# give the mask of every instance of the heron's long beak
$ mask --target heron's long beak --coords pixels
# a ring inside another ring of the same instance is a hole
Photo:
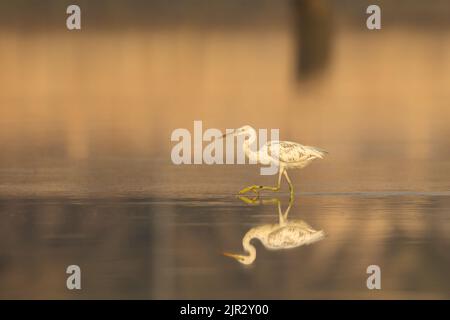
[[[221,137],[222,139],[226,137],[235,133],[235,130],[233,130],[229,132],[222,135]]]
[[[226,252],[224,252],[223,255],[229,257],[236,259],[236,260],[240,258],[240,255]]]

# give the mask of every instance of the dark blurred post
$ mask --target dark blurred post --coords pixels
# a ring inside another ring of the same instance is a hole
[[[297,48],[297,64],[296,69],[297,79],[302,80],[309,78],[313,75],[323,70],[326,66],[329,60],[331,48],[332,24],[332,11],[329,2],[325,0],[292,0],[294,32],[296,38]]]

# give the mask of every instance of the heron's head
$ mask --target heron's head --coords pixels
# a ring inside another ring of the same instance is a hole
[[[253,130],[255,130],[249,125],[245,125],[237,129],[235,129],[235,134],[238,135],[247,134],[251,132]]]
[[[250,133],[255,130],[250,126],[248,125],[245,125],[241,127],[233,130],[223,135],[222,137],[225,137],[231,135],[235,136],[246,135],[250,134]]]
[[[247,256],[238,254],[228,253],[226,252],[222,255],[233,258],[242,264],[247,265],[249,265],[253,263],[255,259],[255,256]]]

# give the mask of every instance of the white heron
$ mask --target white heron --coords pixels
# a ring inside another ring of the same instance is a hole
[[[223,135],[222,138],[230,135],[237,136],[244,135],[250,137],[244,140],[243,145],[245,153],[249,159],[258,163],[265,164],[274,163],[279,169],[278,182],[276,186],[251,185],[239,191],[239,194],[243,194],[249,191],[252,191],[258,194],[260,190],[280,191],[282,175],[284,175],[288,183],[290,192],[292,198],[294,194],[294,189],[291,181],[287,173],[287,169],[303,168],[316,159],[322,159],[327,152],[321,148],[310,146],[305,146],[295,142],[285,141],[269,141],[257,151],[252,150],[250,146],[254,144],[257,138],[256,130],[248,125],[241,127]]]
[[[263,200],[264,204],[275,201],[278,205],[279,220],[279,224],[271,224],[261,225],[250,229],[244,236],[242,241],[243,248],[247,255],[228,253],[224,253],[225,256],[232,257],[242,264],[247,265],[252,264],[256,258],[256,249],[251,243],[251,239],[259,239],[266,249],[272,250],[289,249],[311,244],[321,240],[325,237],[325,233],[321,230],[318,231],[314,229],[305,222],[301,220],[287,220],[288,214],[293,202],[293,198],[290,198],[289,205],[284,214],[282,213],[281,206],[279,199]],[[240,197],[244,202],[251,203],[256,201],[244,197]]]

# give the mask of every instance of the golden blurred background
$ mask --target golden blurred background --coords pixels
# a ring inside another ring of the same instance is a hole
[[[365,25],[365,9],[370,1],[292,1],[180,1],[79,1],[82,12],[82,31],[68,31],[65,26],[67,1],[2,1],[0,13],[0,127],[1,165],[6,166],[39,158],[86,159],[102,156],[159,154],[170,149],[170,132],[176,128],[192,128],[192,120],[203,120],[205,127],[230,128],[248,124],[262,128],[280,128],[281,137],[312,144],[342,143],[359,145],[360,150],[368,144],[399,142],[403,152],[419,156],[436,152],[448,154],[448,148],[438,148],[436,143],[445,143],[449,135],[450,31],[448,20],[450,5],[445,1],[434,1],[432,6],[419,1],[382,1],[382,31],[369,31]],[[358,157],[356,152],[345,157]]]

